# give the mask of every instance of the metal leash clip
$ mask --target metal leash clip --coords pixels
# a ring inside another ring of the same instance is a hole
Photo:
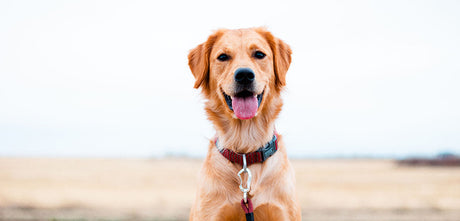
[[[239,187],[242,192],[243,192],[244,196],[243,195],[245,204],[246,203],[248,202],[247,199],[248,192],[250,191],[250,187],[252,176],[251,172],[247,167],[246,156],[247,155],[243,154],[243,169],[242,169],[238,172],[238,176],[240,180],[240,184]],[[247,173],[248,177],[247,178],[246,184],[246,188],[243,187],[243,180],[241,176],[242,173]]]

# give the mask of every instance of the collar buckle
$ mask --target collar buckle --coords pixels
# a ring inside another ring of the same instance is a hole
[[[275,135],[274,134],[273,138],[267,145],[257,151],[260,152],[262,157],[262,162],[264,161],[273,155],[277,150],[277,136]]]

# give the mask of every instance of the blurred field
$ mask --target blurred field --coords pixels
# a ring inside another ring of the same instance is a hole
[[[201,160],[187,159],[70,159],[8,158],[0,158],[0,220],[187,220],[190,205],[193,200],[196,186],[197,172],[200,166]],[[299,198],[303,211],[303,220],[322,221],[344,221],[348,220],[385,221],[397,220],[406,221],[424,220],[431,221],[437,220],[456,221],[460,220],[460,168],[400,167],[388,160],[292,160],[297,173],[297,185]]]

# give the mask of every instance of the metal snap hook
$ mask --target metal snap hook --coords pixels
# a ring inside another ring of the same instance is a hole
[[[247,197],[248,193],[250,190],[250,186],[252,178],[252,176],[251,172],[247,167],[246,156],[247,155],[243,154],[243,169],[240,170],[237,174],[240,180],[240,184],[239,187],[242,192],[243,192],[244,196],[244,202],[247,202]],[[247,176],[246,187],[247,188],[243,187],[243,179],[241,175],[243,173],[247,173],[248,177]]]

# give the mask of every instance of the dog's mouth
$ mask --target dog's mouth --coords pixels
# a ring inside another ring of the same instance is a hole
[[[229,109],[233,111],[237,118],[244,120],[253,118],[256,115],[262,101],[264,91],[261,92],[263,93],[257,94],[248,90],[244,90],[233,96],[227,95],[224,91],[223,93],[226,102]]]

